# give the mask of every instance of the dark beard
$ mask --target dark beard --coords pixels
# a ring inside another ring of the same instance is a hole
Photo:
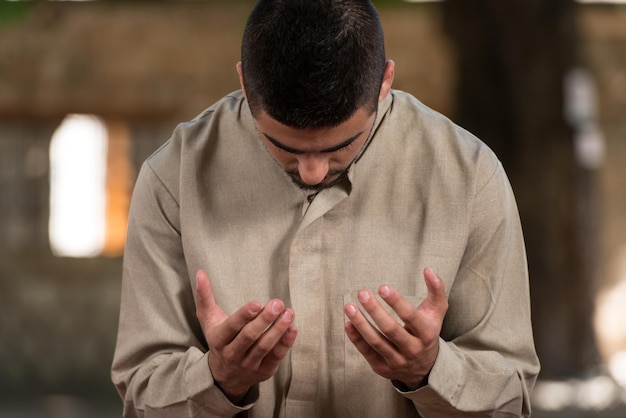
[[[315,192],[319,192],[322,190],[330,188],[339,183],[345,180],[348,176],[348,169],[346,168],[344,169],[338,169],[330,171],[327,176],[330,177],[337,175],[335,179],[329,182],[323,182],[319,184],[315,185],[311,185],[304,183],[301,179],[297,170],[284,170],[288,175],[292,181],[296,185],[303,190],[308,191]]]

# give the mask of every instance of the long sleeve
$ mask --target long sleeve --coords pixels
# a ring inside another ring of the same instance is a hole
[[[348,173],[349,187],[337,186],[320,192],[311,203],[269,155],[254,128],[254,122],[241,92],[232,93],[193,120],[180,125],[170,140],[144,163],[133,194],[125,255],[118,341],[111,376],[125,404],[125,417],[205,417],[243,415],[251,417],[415,417],[528,416],[528,396],[538,372],[530,321],[528,275],[519,218],[508,180],[495,156],[481,142],[406,94],[397,91],[380,104],[372,141]],[[374,289],[386,282],[417,304],[428,295],[421,271],[428,265],[445,280],[449,304],[441,335],[440,351],[426,386],[415,392],[399,393],[388,380],[375,374],[344,333],[344,306],[362,289]],[[278,297],[296,312],[298,338],[274,376],[255,387],[241,408],[230,403],[213,381],[207,359],[207,344],[195,314],[195,271],[200,268],[208,271],[216,301],[229,314],[253,299],[263,303]]]
[[[519,218],[513,195],[501,165],[497,164],[485,184],[477,184],[470,215],[468,241],[459,269],[449,296],[450,308],[443,327],[439,356],[431,372],[428,386],[406,396],[412,400],[421,414],[426,417],[486,416],[503,417],[530,416],[529,392],[534,385],[539,369],[532,336],[526,255]],[[474,292],[473,287],[485,288],[487,292]],[[479,295],[489,295],[485,299]]]
[[[233,415],[245,409],[234,406],[214,384],[208,365],[206,343],[195,316],[195,305],[180,234],[179,210],[175,190],[168,189],[162,178],[158,177],[147,162],[140,173],[133,197],[124,263],[121,307],[118,339],[112,369],[112,379],[124,402],[124,417],[148,417],[153,416],[179,418]]]

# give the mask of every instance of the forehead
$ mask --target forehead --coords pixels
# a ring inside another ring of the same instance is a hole
[[[255,119],[256,125],[261,134],[269,136],[285,146],[305,152],[313,152],[331,148],[361,133],[366,136],[375,113],[369,111],[364,108],[360,108],[353,116],[338,126],[327,128],[314,128],[296,129],[283,124],[274,119],[263,111],[257,112]]]

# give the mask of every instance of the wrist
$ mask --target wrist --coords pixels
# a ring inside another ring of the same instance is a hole
[[[240,406],[244,404],[244,400],[246,399],[248,394],[250,391],[249,387],[243,390],[239,389],[229,389],[225,387],[218,381],[214,380],[215,385],[227,398],[232,404]]]
[[[423,378],[404,382],[396,379],[392,379],[392,383],[396,388],[402,392],[411,392],[420,389],[428,384],[428,376],[421,377]]]
[[[211,356],[211,351],[209,351],[207,362],[212,375],[214,384],[228,399],[232,404],[239,405],[244,400],[249,392],[251,387],[239,384],[229,384],[229,379],[226,378],[222,379],[217,372],[218,367],[215,367],[213,356]]]

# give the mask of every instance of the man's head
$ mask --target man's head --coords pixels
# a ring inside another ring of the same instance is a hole
[[[249,17],[243,37],[241,70],[242,81],[251,110],[255,116],[261,111],[265,111],[269,116],[285,125],[298,129],[309,128],[324,128],[336,126],[347,120],[360,108],[364,107],[372,113],[376,108],[386,63],[382,28],[377,12],[369,0],[260,0]]]
[[[242,62],[237,65],[241,83],[262,141],[274,158],[298,186],[306,190],[319,191],[342,181],[373,130],[378,102],[384,99],[390,91],[394,73],[394,62],[385,60],[383,32],[377,12],[368,0],[261,0],[250,15],[244,34],[242,46]]]

